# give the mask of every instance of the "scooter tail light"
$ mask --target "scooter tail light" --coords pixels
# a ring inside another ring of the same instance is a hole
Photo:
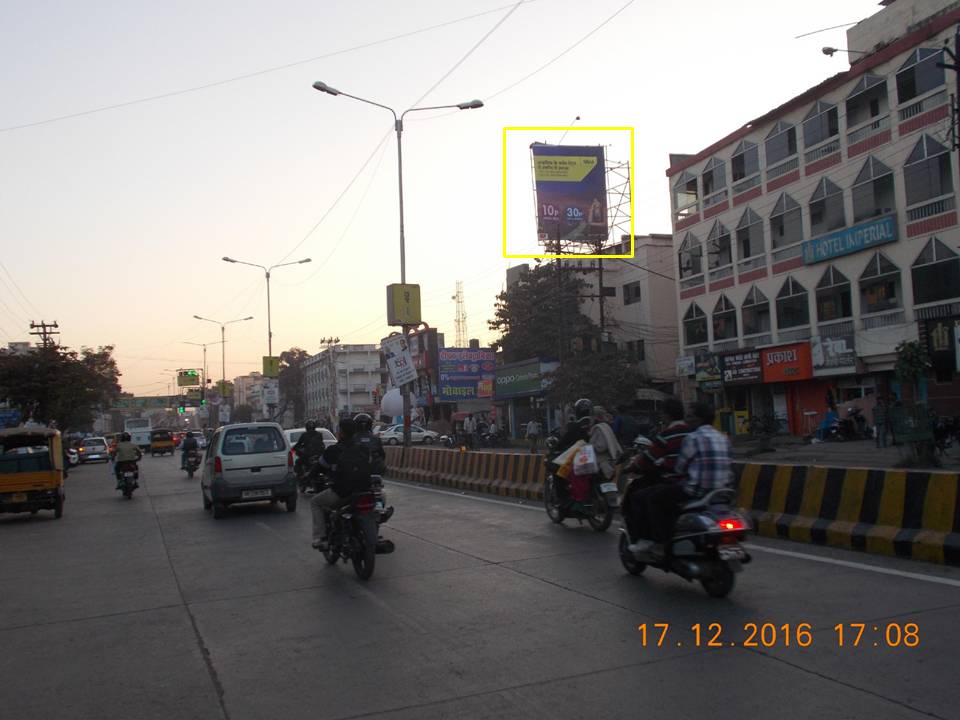
[[[741,531],[745,529],[745,524],[740,518],[726,518],[724,519],[717,520],[717,524],[722,531]]]

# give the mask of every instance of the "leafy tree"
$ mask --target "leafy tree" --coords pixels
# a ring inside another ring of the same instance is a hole
[[[286,351],[281,352],[280,357],[281,362],[279,378],[281,405],[277,413],[278,417],[282,416],[289,407],[293,408],[295,425],[299,426],[305,419],[305,398],[303,362],[310,357],[309,352],[296,346]]]
[[[248,423],[253,421],[253,408],[247,404],[242,404],[233,408],[232,422],[239,423]]]
[[[566,356],[561,366],[547,376],[550,385],[546,396],[553,402],[570,402],[581,397],[589,398],[596,405],[601,405],[609,412],[613,413],[618,405],[631,402],[636,395],[636,390],[644,384],[645,377],[624,351],[611,350],[603,353],[579,353]]]
[[[895,376],[902,382],[907,382],[915,387],[919,380],[926,376],[932,365],[924,345],[918,341],[902,341],[896,347]]]

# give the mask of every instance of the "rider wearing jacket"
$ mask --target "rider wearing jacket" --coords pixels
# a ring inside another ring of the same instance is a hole
[[[131,435],[125,431],[121,436],[116,448],[114,469],[117,482],[117,489],[121,489],[122,479],[122,470],[125,465],[128,466],[132,464],[135,468],[137,462],[142,458],[142,453],[137,445],[131,442]]]
[[[322,434],[317,429],[315,420],[310,419],[305,422],[305,431],[300,437],[294,446],[293,450],[297,457],[297,474],[299,475],[301,469],[305,467],[307,462],[311,457],[323,455],[326,449]]]
[[[383,474],[386,470],[385,460],[386,456],[381,440],[372,433],[373,419],[368,413],[359,413],[352,418],[356,429],[354,439],[355,443],[368,449],[373,474]]]
[[[312,544],[314,548],[325,550],[327,541],[326,536],[327,532],[325,510],[337,507],[340,502],[353,494],[368,489],[370,485],[369,473],[364,477],[358,477],[350,474],[349,470],[341,460],[341,456],[354,455],[356,450],[362,447],[356,440],[356,429],[353,419],[347,418],[340,421],[340,438],[337,444],[329,448],[323,453],[322,464],[333,469],[332,486],[315,495],[311,500],[311,508],[313,521],[312,536]]]
[[[186,469],[186,463],[188,455],[191,451],[195,451],[199,449],[199,445],[193,434],[188,432],[183,438],[180,446],[182,451],[181,462],[181,469]]]

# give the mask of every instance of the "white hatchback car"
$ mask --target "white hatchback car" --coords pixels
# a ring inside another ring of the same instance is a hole
[[[278,502],[283,501],[288,512],[295,512],[297,504],[297,485],[293,467],[293,453],[281,428],[277,423],[262,422],[257,423],[226,425],[215,431],[205,456],[201,480],[201,488],[204,509],[212,509],[215,518],[222,517],[230,504],[260,501]]]
[[[286,429],[284,433],[291,448],[295,446],[300,437],[306,432],[305,428]],[[331,431],[325,428],[317,428],[317,432],[321,434],[323,438],[325,448],[328,448],[337,443],[337,439]]]

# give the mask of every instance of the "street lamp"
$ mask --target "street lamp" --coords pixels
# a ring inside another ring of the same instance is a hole
[[[861,54],[870,54],[866,51],[853,50],[826,46],[821,49],[821,52],[825,55],[831,57],[837,52],[843,52]]]
[[[203,365],[201,397],[202,401],[206,399],[208,371],[207,370],[207,345],[224,344],[224,340],[207,343],[198,343],[190,341],[181,341],[185,344],[202,347],[203,351]]]
[[[401,283],[406,285],[404,216],[403,195],[402,153],[402,141],[403,119],[407,113],[417,111],[448,109],[469,110],[483,108],[483,102],[477,99],[449,105],[409,108],[398,116],[395,110],[388,106],[338,90],[321,81],[317,81],[313,85],[314,89],[332,96],[343,96],[387,110],[394,116],[394,124],[397,140],[398,163],[399,212]],[[404,446],[410,446],[410,401],[409,392],[403,392],[404,438]],[[402,329],[405,337],[409,328],[403,324]]]
[[[198,320],[210,322],[219,325],[221,329],[222,361],[222,382],[221,391],[225,390],[225,326],[233,323],[252,320],[253,316],[222,322],[199,316],[200,315],[194,315],[193,317]]]

